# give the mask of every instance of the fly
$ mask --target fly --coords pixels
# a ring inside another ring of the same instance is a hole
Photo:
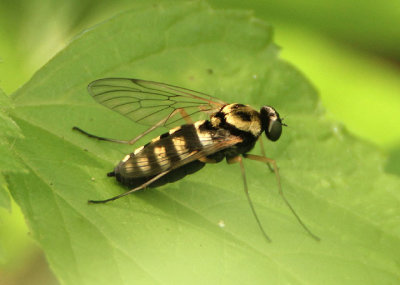
[[[264,106],[258,111],[247,105],[235,103],[230,104],[205,94],[188,89],[157,82],[125,78],[106,78],[94,81],[88,85],[88,92],[97,102],[108,108],[121,114],[138,123],[151,126],[145,132],[130,140],[120,140],[101,137],[90,134],[77,127],[72,128],[90,137],[111,142],[129,144],[134,144],[141,138],[159,127],[173,128],[125,156],[108,176],[113,176],[122,184],[128,186],[131,190],[105,200],[89,200],[89,203],[104,203],[112,201],[147,187],[156,187],[179,180],[185,176],[199,170],[208,163],[217,163],[225,159],[229,163],[239,163],[244,185],[244,190],[252,212],[262,233],[267,240],[272,241],[264,230],[259,219],[249,195],[243,160],[245,158],[259,161],[266,164],[275,174],[279,192],[283,200],[300,224],[314,240],[319,240],[302,221],[284,195],[281,185],[279,171],[275,160],[266,157],[261,138],[263,131],[269,140],[276,141],[280,138],[284,124],[277,111],[272,106]],[[249,154],[259,139],[261,145],[262,155]],[[201,121],[199,117],[205,113],[209,118]]]

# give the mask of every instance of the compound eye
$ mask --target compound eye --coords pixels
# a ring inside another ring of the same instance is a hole
[[[276,120],[271,120],[269,123],[268,129],[264,131],[268,139],[272,141],[275,141],[279,139],[281,135],[282,131],[282,124],[280,120],[278,119],[274,119]]]

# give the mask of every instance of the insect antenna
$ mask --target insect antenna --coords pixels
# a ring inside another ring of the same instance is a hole
[[[245,170],[242,157],[240,155],[238,158],[242,176],[243,180],[244,187],[244,191],[248,200],[250,207],[258,225],[263,235],[268,242],[270,242],[272,241],[266,233],[261,223],[255,210],[254,206],[250,197],[247,185],[247,181],[245,173]]]

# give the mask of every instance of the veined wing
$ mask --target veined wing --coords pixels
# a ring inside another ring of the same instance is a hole
[[[178,109],[184,109],[187,115],[191,117],[194,121],[201,119],[199,115],[203,113],[213,113],[226,104],[226,103],[218,99],[202,93],[179,87],[162,83],[137,79],[121,78],[105,78],[94,81],[88,85],[88,90],[91,96],[99,103],[125,116],[138,123],[152,126],[164,119],[166,121],[160,125],[168,127],[178,125],[185,123],[183,117],[179,114],[172,116],[173,112]]]

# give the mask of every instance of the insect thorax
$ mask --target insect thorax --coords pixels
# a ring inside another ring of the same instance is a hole
[[[213,127],[216,128],[220,128],[229,131],[230,134],[242,138],[243,142],[238,144],[232,149],[226,150],[227,157],[230,157],[250,151],[254,146],[258,138],[263,131],[259,113],[249,106],[241,104],[233,103],[225,106],[218,112],[211,116],[210,120]]]
[[[251,135],[257,139],[262,132],[262,126],[259,112],[258,112],[249,106],[241,104],[234,103],[225,106],[211,117],[211,122],[214,127],[219,128],[223,128],[228,130],[234,135]]]

